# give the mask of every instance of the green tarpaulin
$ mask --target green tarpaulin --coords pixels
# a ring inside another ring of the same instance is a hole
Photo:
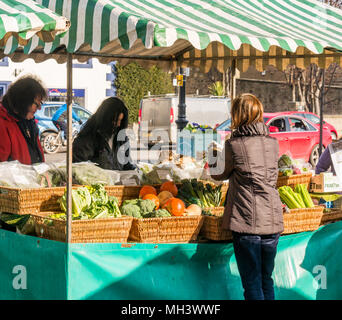
[[[131,300],[142,299],[199,299],[238,300],[243,299],[243,293],[232,244],[228,243],[172,244],[68,244],[21,235],[0,229],[0,299],[127,299]],[[280,238],[274,273],[276,299],[342,299],[342,221],[321,227],[318,231],[284,236]]]

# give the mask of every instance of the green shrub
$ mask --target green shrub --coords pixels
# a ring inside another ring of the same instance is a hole
[[[123,100],[129,111],[129,123],[131,124],[138,121],[139,105],[142,98],[150,92],[151,95],[163,94],[175,92],[173,87],[170,74],[162,70],[158,67],[154,66],[147,70],[136,63],[131,63],[125,66],[121,66],[118,62],[116,65],[116,76],[115,85],[117,89],[117,96]]]

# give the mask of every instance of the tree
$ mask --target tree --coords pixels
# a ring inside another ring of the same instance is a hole
[[[326,0],[322,1],[325,2],[325,3],[330,5],[334,7],[341,8],[342,8],[342,0]]]
[[[175,92],[173,88],[170,75],[159,68],[154,66],[147,70],[136,63],[131,63],[123,67],[122,65],[116,63],[116,74],[115,85],[117,89],[117,96],[123,100],[129,111],[129,123],[131,124],[138,121],[139,106],[141,99],[150,92],[151,95],[163,94]]]

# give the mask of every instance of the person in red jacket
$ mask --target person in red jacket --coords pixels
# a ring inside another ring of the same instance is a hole
[[[39,138],[39,130],[34,118],[35,112],[40,109],[43,101],[47,96],[47,91],[40,80],[34,76],[25,76],[20,78],[10,85],[0,104],[0,162],[18,160],[20,163],[29,165],[35,163],[44,162],[44,153]]]

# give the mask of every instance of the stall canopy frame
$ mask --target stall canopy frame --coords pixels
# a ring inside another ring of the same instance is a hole
[[[102,64],[115,60],[124,65],[130,62],[135,61],[146,67],[157,65],[166,70],[174,70],[178,67],[196,66],[196,62],[206,71],[214,62],[224,67],[236,64],[236,68],[243,69],[252,64],[258,68],[266,63],[273,64],[278,68],[290,64],[305,66],[315,61],[320,66],[326,66],[333,62],[340,64],[340,50],[342,50],[342,11],[315,0],[271,0],[262,2],[254,0],[214,0],[209,2],[197,0],[167,2],[159,0],[150,1],[144,0],[107,0],[103,1],[91,0],[36,0],[36,2],[71,20],[71,27],[64,37],[57,36],[52,43],[45,43],[35,35],[25,46],[20,45],[15,37],[9,37],[2,54],[17,62],[29,57],[38,62],[53,58],[59,63],[69,62],[67,72],[71,74],[71,60],[76,59],[82,62],[96,56]],[[68,122],[71,123],[71,80],[68,79]],[[67,157],[68,165],[71,169],[71,142],[69,138]],[[70,232],[71,213],[68,209],[68,224]],[[68,204],[71,198],[71,188],[68,186]]]

